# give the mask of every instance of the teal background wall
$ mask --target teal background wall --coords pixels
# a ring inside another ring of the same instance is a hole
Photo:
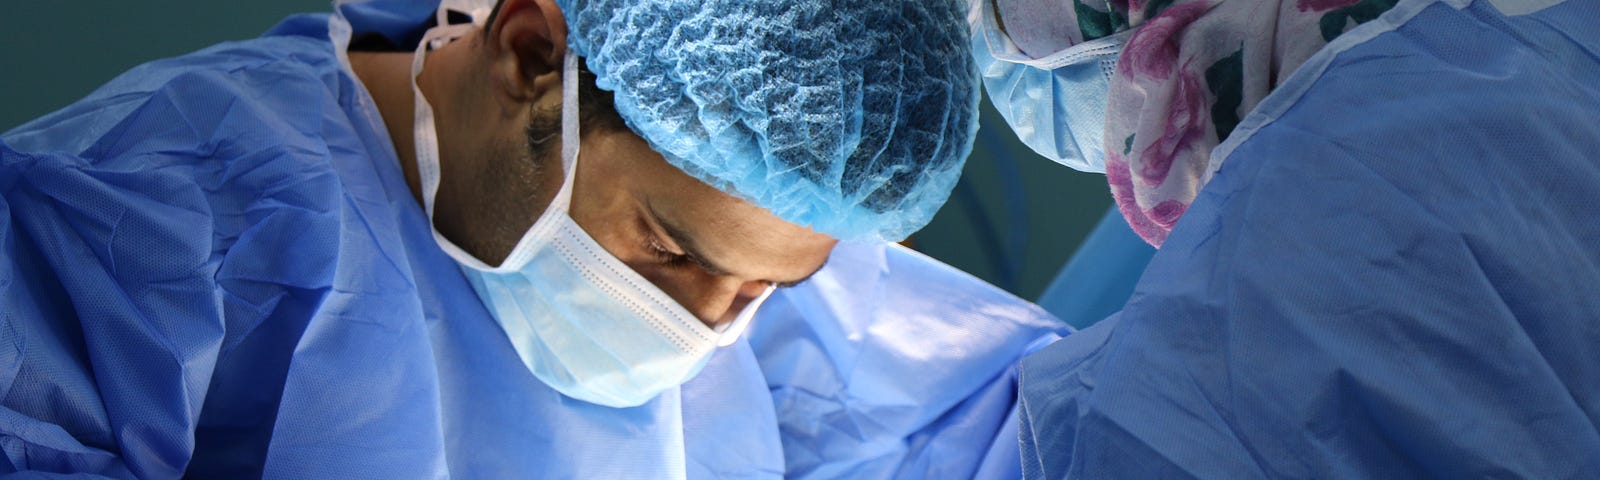
[[[330,10],[327,0],[285,0],[242,2],[182,0],[139,2],[108,0],[80,0],[64,2],[8,2],[0,14],[0,70],[0,132],[73,102],[121,72],[146,61],[186,53],[218,42],[253,38],[290,13]],[[1080,173],[1045,160],[1023,146],[985,99],[981,123],[989,138],[980,140],[956,193],[928,227],[910,240],[911,246],[1031,300],[1037,297],[1111,203],[1107,187],[1102,175]]]
[[[0,10],[0,71],[0,130],[6,130],[75,101],[123,71],[150,60],[182,54],[220,42],[255,37],[292,12],[331,11],[328,0],[214,1],[186,0],[130,1],[106,0],[73,0],[69,1],[9,1]]]
[[[980,136],[955,193],[929,226],[915,235],[911,243],[915,248],[1031,300],[1038,297],[1112,203],[1104,175],[1078,172],[1040,156],[1021,143],[985,97],[980,120]],[[964,198],[963,190],[971,190],[973,199]],[[1015,269],[1011,274],[1005,272],[1007,263]]]

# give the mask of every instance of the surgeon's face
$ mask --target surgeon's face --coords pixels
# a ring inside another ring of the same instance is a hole
[[[825,263],[836,241],[831,237],[788,222],[759,207],[725,193],[675,168],[630,129],[621,127],[584,129],[570,210],[571,217],[604,248],[712,327],[731,321],[743,307],[769,285],[788,286],[805,280]],[[530,126],[519,130],[527,142],[481,142],[481,148],[468,148],[462,155],[487,160],[486,165],[473,176],[444,177],[439,196],[439,229],[459,245],[488,264],[498,264],[544,211],[560,187],[563,176],[559,154],[558,122],[550,117],[559,117],[558,102],[550,108],[536,108]],[[544,101],[559,102],[558,95]]]
[[[788,286],[805,280],[825,263],[836,241],[831,237],[788,222],[759,207],[729,195],[673,167],[627,127],[584,130],[569,214],[602,247],[713,327],[732,320],[743,307],[769,285]],[[485,142],[465,155],[488,160],[485,167],[465,181],[453,181],[447,174],[440,189],[438,227],[447,237],[486,263],[499,264],[543,212],[562,184],[559,138],[548,137],[557,129],[550,116],[560,116],[554,109],[536,109],[532,126],[522,129],[528,142]]]
[[[783,220],[763,209],[729,195],[690,176],[665,161],[642,139],[626,129],[597,131],[585,134],[573,194],[572,216],[599,244],[712,326],[731,321],[740,310],[770,284],[790,285],[803,281],[824,264],[836,240]]]
[[[707,185],[668,163],[641,138],[621,125],[611,128],[590,128],[584,131],[572,197],[571,216],[596,242],[712,327],[731,320],[750,301],[770,285],[787,286],[803,281],[824,264],[836,240],[783,220],[765,210]],[[486,263],[496,264],[507,255],[558,192],[562,178],[559,138],[548,137],[558,129],[554,109],[539,109],[526,132],[528,143],[490,142],[487,149],[471,155],[494,160],[475,181],[458,183],[446,181],[440,192],[439,209],[463,211],[456,207],[468,203],[480,205],[454,217],[460,221],[440,222],[441,232]]]
[[[561,186],[560,132],[565,22],[550,0],[506,0],[484,35],[446,45],[429,56],[419,83],[436,111],[442,172],[434,220],[439,232],[484,262],[498,265],[544,211]],[[824,264],[836,240],[784,220],[687,175],[664,160],[614,115],[595,114],[595,105],[611,108],[591,86],[580,98],[584,128],[570,211],[574,220],[604,248],[711,326],[727,322],[769,285],[789,285],[806,279]]]

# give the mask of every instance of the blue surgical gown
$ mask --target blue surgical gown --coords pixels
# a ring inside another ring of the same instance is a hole
[[[326,15],[293,17],[259,40],[231,43],[135,68],[78,103],[0,136],[0,453],[0,472],[64,473],[115,478],[838,478],[1007,478],[1021,475],[1014,422],[1016,361],[1056,337],[1062,326],[1042,310],[937,262],[891,245],[842,245],[814,279],[771,298],[743,341],[717,351],[700,376],[638,408],[610,409],[566,398],[533,378],[450,258],[439,249],[401,174],[392,146],[370,97],[339,62]],[[346,10],[355,28],[411,41],[433,8],[410,3],[390,11],[369,3]]]
[[[1061,340],[1024,361],[1021,385],[1025,472],[1032,478],[1600,478],[1600,214],[1600,1],[1403,1],[1380,19],[1349,31],[1311,59],[1255,110],[1216,152],[1227,159],[1153,259],[1121,314]]]

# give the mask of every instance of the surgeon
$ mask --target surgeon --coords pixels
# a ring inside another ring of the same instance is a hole
[[[0,475],[111,478],[1013,478],[1021,475],[1015,416],[1016,361],[1057,337],[1061,325],[1040,309],[930,259],[888,244],[920,228],[945,199],[971,147],[978,79],[967,54],[964,9],[954,1],[837,2],[601,1],[404,2],[341,2],[332,15],[292,16],[263,36],[137,67],[73,105],[0,137]]]
[[[1079,170],[1104,173],[1125,224],[1157,250],[1120,312],[1024,360],[1020,392],[1024,471],[1032,478],[1600,478],[1600,290],[1600,156],[1600,2],[1593,0],[1243,0],[1091,1],[986,0],[974,4],[974,49],[989,95],[1018,135],[1040,154]]]

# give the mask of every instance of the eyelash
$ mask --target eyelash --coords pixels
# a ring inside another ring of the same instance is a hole
[[[685,266],[691,263],[690,259],[685,255],[677,254],[668,250],[659,242],[653,238],[647,240],[647,247],[656,257],[659,262],[671,268],[677,268]]]

